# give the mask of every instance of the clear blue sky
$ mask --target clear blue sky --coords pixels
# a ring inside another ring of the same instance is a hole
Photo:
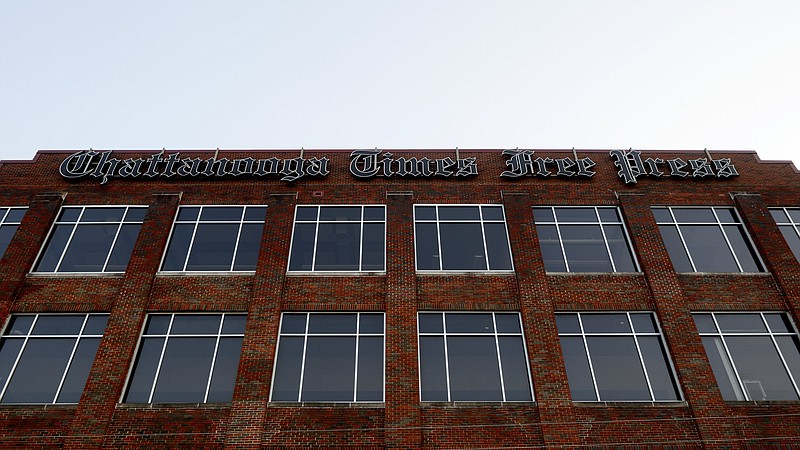
[[[340,148],[558,148],[725,149],[757,150],[762,158],[800,160],[800,1],[501,0],[227,1],[177,0],[145,1],[8,1],[0,4],[0,159],[29,159],[40,149]]]

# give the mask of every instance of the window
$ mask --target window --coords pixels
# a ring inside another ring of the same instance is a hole
[[[725,207],[704,208],[674,207],[657,207],[652,210],[676,272],[764,272],[764,267],[734,209]]]
[[[162,271],[255,271],[266,213],[266,206],[181,206],[178,212],[162,266]]]
[[[800,261],[800,208],[770,208],[769,210],[785,239],[798,261]]]
[[[121,206],[89,206],[85,207],[63,207],[57,219],[33,272],[47,273],[52,272],[125,272],[129,259],[147,210],[147,207]]]
[[[749,313],[695,313],[693,316],[722,395],[725,400],[798,400],[798,382],[800,378],[800,346],[796,330],[786,313],[770,312],[751,312]]]
[[[572,401],[680,401],[679,387],[660,332],[654,314],[643,312],[620,312],[616,313],[556,313],[557,326],[571,393]]]
[[[1,258],[15,233],[27,209],[26,207],[0,207],[0,256]]]
[[[634,272],[638,270],[624,225],[616,207],[534,207],[533,211],[540,245],[546,270],[550,272]]]
[[[417,271],[509,271],[513,270],[508,236],[506,228],[503,207],[498,205],[469,206],[465,205],[450,206],[436,205],[414,205],[416,259]]]
[[[152,314],[148,315],[124,400],[129,403],[198,403],[231,402],[244,333],[246,314]]]
[[[419,357],[421,401],[533,401],[529,370],[519,313],[458,313],[427,312],[419,314]]]
[[[385,271],[385,206],[297,206],[289,267],[289,271]]]
[[[11,317],[0,342],[0,403],[44,404],[59,403],[78,403],[83,390],[108,318],[108,314],[40,314],[36,315],[16,314]]]
[[[271,397],[276,402],[384,402],[384,313],[286,313],[282,316]]]

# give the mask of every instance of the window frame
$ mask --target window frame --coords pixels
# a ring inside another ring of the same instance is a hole
[[[387,244],[387,207],[383,204],[302,204],[295,207],[289,251],[287,262],[287,275],[313,275],[346,274],[350,273],[355,274],[385,273],[387,264],[386,248]],[[360,233],[358,270],[315,270],[318,249],[320,224],[327,224],[329,223],[339,223],[358,224]],[[312,261],[312,268],[308,270],[291,270],[292,256],[295,244],[295,237],[296,227],[298,223],[315,225]],[[383,224],[383,268],[379,270],[366,270],[362,269],[364,254],[364,232],[365,224]],[[332,220],[320,220],[321,208],[353,208],[358,206],[361,210],[361,216],[359,220],[336,221]],[[365,207],[381,207],[383,211],[383,220],[365,220],[364,215]],[[298,220],[298,213],[301,208],[311,208],[316,207],[316,218],[312,220]]]
[[[654,220],[659,228],[663,225],[670,226],[674,226],[680,239],[682,248],[692,268],[692,272],[679,272],[676,270],[677,273],[722,273],[757,274],[768,273],[767,268],[747,229],[745,227],[737,208],[730,206],[652,206],[650,211],[659,210],[667,210],[671,218],[671,222],[661,222],[654,216]],[[704,225],[709,226],[716,225],[721,233],[738,269],[738,272],[714,271],[716,272],[704,272],[698,271],[688,247],[681,226],[688,225]],[[730,238],[725,230],[724,225],[735,225],[743,230],[743,238],[746,244],[754,256],[754,263],[761,269],[756,272],[749,272],[744,270],[741,262],[731,243]],[[676,220],[673,209],[698,209],[711,210],[716,222],[680,222]],[[721,221],[717,213],[721,209],[731,211],[736,221],[732,223],[726,223]],[[667,246],[663,234],[659,229],[659,233],[666,248]],[[675,264],[671,261],[674,269]]]
[[[464,273],[511,274],[515,273],[514,259],[511,244],[511,239],[508,229],[508,223],[503,204],[479,203],[475,204],[457,203],[452,204],[430,203],[413,204],[413,230],[415,271],[421,274],[457,274]],[[481,228],[481,235],[484,253],[484,260],[487,269],[443,269],[442,266],[444,258],[442,254],[441,225],[443,223],[466,223],[479,224]],[[432,223],[436,225],[439,262],[439,269],[419,269],[419,257],[417,249],[418,236],[417,229],[417,223]],[[486,223],[502,223],[505,229],[506,241],[506,248],[510,264],[510,269],[494,269],[490,268],[485,226]],[[477,207],[480,219],[476,220],[443,220],[439,218],[439,207]],[[503,217],[502,220],[483,219],[483,207],[499,207]],[[434,207],[436,211],[436,219],[417,219],[417,207]]]
[[[527,344],[520,311],[417,311],[417,366],[419,374],[419,398],[421,403],[435,403],[439,402],[456,403],[495,403],[499,402],[520,404],[527,403],[534,403],[536,399],[534,390]],[[494,347],[497,358],[502,396],[502,400],[452,400],[450,365],[447,343],[447,336],[490,336],[494,338]],[[423,400],[421,338],[425,336],[442,336],[444,348],[445,378],[447,389],[447,400]],[[505,385],[505,379],[500,351],[499,336],[519,336],[522,343],[530,400],[506,400],[507,395]],[[447,332],[447,322],[445,317],[449,314],[492,314],[493,333],[463,332]],[[419,319],[421,314],[441,314],[442,320],[442,332],[420,332]],[[520,329],[519,333],[497,332],[497,314],[516,314]]]
[[[544,205],[534,205],[531,210],[543,208],[549,209],[553,216],[553,222],[537,220],[534,212],[534,223],[536,226],[540,225],[551,225],[555,226],[558,237],[561,254],[566,270],[565,272],[557,271],[546,271],[549,273],[582,273],[586,274],[595,273],[641,273],[641,269],[633,243],[619,207],[615,206],[579,205],[550,206]],[[589,272],[571,271],[561,232],[561,225],[598,225],[601,231],[604,247],[612,268],[612,272]],[[615,262],[609,244],[604,225],[620,225],[622,229],[628,251],[634,266],[634,271],[627,271],[617,270]],[[583,222],[567,221],[563,222],[559,221],[556,211],[559,209],[576,209],[579,208],[590,208],[594,210],[596,222]],[[620,221],[614,222],[604,221],[600,215],[599,209],[613,209]]]
[[[386,316],[385,311],[283,311],[281,315],[278,330],[270,385],[269,402],[279,404],[316,403],[325,403],[346,404],[357,403],[361,404],[378,403],[386,403],[386,363],[387,359]],[[352,400],[302,400],[305,374],[306,358],[309,337],[355,337],[355,352],[353,390]],[[383,343],[382,352],[382,378],[381,382],[382,390],[382,397],[381,401],[373,400],[357,400],[358,394],[358,379],[359,347],[360,337],[378,337],[382,338]],[[275,386],[275,380],[278,369],[278,359],[283,336],[303,338],[303,351],[301,362],[300,375],[296,400],[277,400],[273,398]],[[309,333],[310,316],[316,314],[356,315],[356,333]],[[360,333],[361,322],[360,318],[361,314],[374,315],[380,314],[383,322],[383,328],[381,333]],[[300,315],[301,314],[306,316],[304,333],[283,333],[282,329],[285,315]]]
[[[123,225],[128,224],[138,224],[140,228],[137,234],[137,239],[149,211],[149,205],[131,205],[63,205],[60,209],[48,232],[47,236],[40,248],[34,263],[31,267],[29,274],[37,276],[95,276],[123,274],[127,271],[127,265],[130,261],[136,242],[132,248],[126,264],[126,269],[122,271],[105,271],[118,239]],[[117,224],[116,232],[103,264],[103,271],[58,271],[69,248],[76,231],[81,224],[86,225]],[[61,252],[54,271],[37,271],[38,266],[50,244],[53,235],[58,225],[73,224],[73,228]],[[112,208],[126,208],[119,222],[80,222],[87,209],[110,209]],[[125,218],[131,208],[143,208],[146,212],[141,221],[134,221],[126,222]],[[82,209],[76,221],[60,221],[59,218],[65,209]]]
[[[179,206],[172,221],[168,239],[163,249],[158,271],[158,275],[176,275],[187,274],[191,275],[214,274],[236,274],[253,275],[257,269],[249,270],[233,270],[236,261],[236,257],[239,250],[239,243],[241,236],[242,226],[246,223],[262,223],[262,236],[263,236],[268,210],[268,204],[240,204],[236,205],[230,204],[188,204]],[[198,227],[202,223],[225,224],[238,223],[238,229],[230,264],[230,270],[187,270],[188,263],[191,256]],[[175,230],[178,224],[188,224],[193,223],[192,233],[183,264],[183,270],[164,270],[164,266],[170,246],[173,240]],[[199,221],[204,208],[226,208],[224,207],[243,208],[241,217],[239,221],[225,220],[219,220]],[[255,208],[265,208],[265,217],[262,221],[250,220],[244,220],[248,207]],[[193,220],[183,220],[179,222],[178,218],[182,208],[199,208],[197,218]],[[261,249],[259,240],[259,254]]]
[[[28,206],[0,206],[0,229],[5,228],[16,227],[13,234],[9,240],[9,246],[13,239],[15,234],[29,208]],[[23,210],[22,217],[16,222],[11,222],[7,221],[9,214],[13,210]],[[4,256],[7,247],[0,249],[0,259]]]
[[[144,404],[152,405],[163,404],[180,404],[184,405],[201,404],[206,404],[214,374],[220,341],[224,337],[240,337],[244,340],[246,328],[242,333],[230,333],[222,334],[226,316],[243,316],[247,325],[248,316],[247,312],[227,311],[172,312],[153,311],[146,313],[124,384],[118,403],[135,405]],[[214,353],[210,362],[210,366],[203,402],[152,402],[170,337],[184,338],[215,337]],[[136,370],[143,342],[145,337],[164,337],[159,357],[146,403],[125,401]],[[212,316],[221,315],[220,322],[216,334],[204,334],[200,333],[188,334],[171,334],[175,316]],[[170,316],[169,325],[165,334],[156,333],[147,335],[145,332],[151,316]],[[242,345],[240,352],[239,362],[241,362]],[[238,366],[235,374],[238,378]],[[231,403],[229,402],[211,402],[215,403]]]
[[[87,313],[70,313],[10,313],[4,325],[1,336],[4,341],[11,336],[6,334],[13,318],[32,315],[33,319],[24,337],[11,337],[11,339],[22,339],[23,343],[17,354],[5,381],[0,387],[0,405],[73,405],[80,402],[57,402],[71,368],[78,348],[82,339],[97,339],[102,340],[107,326],[107,322],[102,334],[83,334],[90,316],[105,316],[107,321],[110,316],[110,313],[97,312]],[[68,359],[51,402],[26,402],[4,403],[2,401],[15,374],[24,353],[31,339],[75,339]],[[76,334],[31,334],[37,324],[39,318],[45,316],[53,317],[62,316],[84,316],[80,331]],[[95,351],[90,368],[90,371],[98,352]],[[85,390],[85,384],[88,379],[89,373],[81,391]]]
[[[560,342],[562,336],[581,338],[589,369],[589,373],[594,391],[595,400],[571,400],[577,403],[668,403],[681,402],[685,399],[677,372],[659,320],[654,311],[635,310],[631,311],[557,311],[554,315],[577,315],[580,332],[561,332],[557,330],[562,356],[566,367],[566,359],[563,355],[563,346]],[[592,357],[586,336],[625,336],[633,338],[640,367],[644,376],[650,398],[638,400],[605,400],[601,398],[596,375],[592,361]],[[667,367],[676,388],[677,399],[656,399],[654,391],[640,345],[638,336],[654,336],[658,338],[664,356],[667,362]],[[582,316],[587,315],[611,315],[614,314],[625,314],[630,328],[630,332],[585,332]],[[655,325],[656,332],[637,332],[630,314],[648,314]]]
[[[727,401],[769,402],[774,401],[800,401],[800,380],[794,378],[781,349],[776,340],[776,336],[794,336],[799,343],[800,338],[796,324],[790,314],[786,311],[694,311],[692,313],[693,320],[695,315],[711,315],[716,332],[700,331],[698,328],[698,336],[703,337],[719,337],[725,352],[725,356],[733,371],[739,391],[745,398]],[[736,363],[731,354],[729,346],[724,337],[736,336],[740,337],[755,336],[768,336],[780,359],[781,365],[788,377],[798,399],[794,400],[772,399],[762,399],[752,400],[749,391],[745,386],[744,381],[737,368]],[[722,331],[717,320],[717,314],[733,315],[756,314],[760,316],[761,322],[766,328],[766,332],[746,331],[740,332]],[[786,318],[792,329],[787,332],[773,332],[764,314],[779,314]],[[723,393],[714,374],[718,389]]]

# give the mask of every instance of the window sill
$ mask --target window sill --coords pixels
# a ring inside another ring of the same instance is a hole
[[[688,403],[685,401],[574,401],[572,406],[579,407],[673,407],[687,407]]]
[[[556,272],[546,271],[546,275],[551,276],[642,276],[644,272]]]
[[[122,409],[154,409],[167,408],[171,409],[176,408],[193,408],[216,409],[226,409],[231,407],[231,402],[221,402],[219,403],[117,403],[116,407]]]
[[[384,402],[276,402],[272,401],[268,403],[268,407],[292,407],[315,408],[384,408],[385,404]]]
[[[501,407],[535,405],[535,401],[467,401],[445,402],[424,401],[420,403],[422,407],[435,408],[463,408],[486,407]]]
[[[162,277],[180,277],[203,276],[254,276],[256,271],[196,271],[174,272],[166,272],[158,271],[155,276]]]
[[[309,271],[293,271],[291,272],[286,272],[286,276],[292,277],[311,276],[311,277],[318,276],[385,276],[387,272],[383,271]]]
[[[27,277],[38,278],[64,278],[87,277],[97,277],[120,278],[124,276],[125,272],[58,272],[50,273],[30,272]]]
[[[771,272],[677,272],[678,275],[697,276],[771,276]]]
[[[514,276],[516,271],[425,271],[417,270],[416,273],[417,275],[428,276]]]
[[[2,403],[0,406],[0,410],[5,409],[40,409],[44,410],[51,409],[69,409],[77,407],[78,403],[49,403],[45,404],[39,403]]]

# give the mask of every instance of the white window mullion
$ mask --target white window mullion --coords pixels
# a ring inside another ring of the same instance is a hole
[[[64,257],[69,247],[83,215],[85,211],[86,207],[81,207],[81,211],[78,218],[75,221],[69,237],[62,251],[54,270],[54,272],[59,272],[60,267],[62,263]],[[56,227],[52,228],[54,233],[56,228],[57,228],[58,222],[56,222]]]
[[[211,362],[207,384],[203,400],[204,403],[207,402],[209,392],[214,373],[215,365],[222,333],[222,329],[225,319],[225,314],[223,313],[220,319],[220,323],[217,331],[216,340]]]
[[[84,316],[84,320],[81,326],[81,328],[77,336],[75,336],[75,342],[67,363],[53,398],[52,403],[56,403],[66,377],[67,373],[68,373],[75,355],[77,349],[84,331],[89,316],[88,314]],[[65,339],[69,336],[64,336]]]
[[[171,313],[170,320],[166,334],[164,338],[163,345],[159,358],[155,375],[153,381],[148,399],[148,403],[152,403],[154,393],[157,383],[163,361],[164,356],[168,343],[175,315]]]

